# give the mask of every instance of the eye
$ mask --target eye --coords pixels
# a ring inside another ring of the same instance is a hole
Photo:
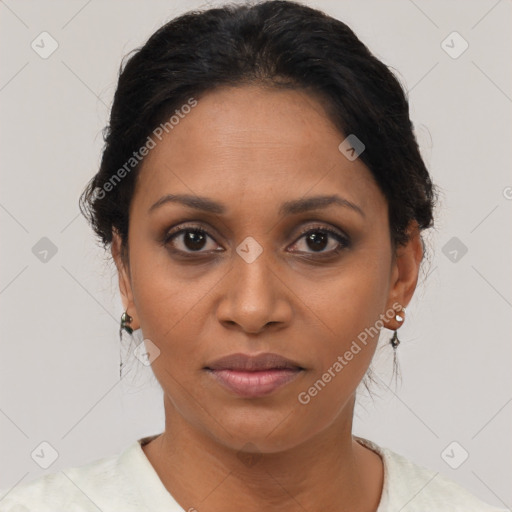
[[[324,255],[333,255],[350,246],[350,242],[348,238],[339,232],[325,226],[321,226],[312,228],[310,227],[302,231],[302,236],[298,239],[300,240],[304,239],[305,247],[313,250],[308,254],[317,253]],[[294,245],[295,247],[298,243],[298,240]],[[304,252],[308,253],[308,251],[298,251],[300,252]],[[331,248],[329,250],[329,244]]]
[[[162,244],[169,247],[172,252],[184,254],[218,252],[225,250],[223,249],[215,249],[216,242],[204,229],[196,225],[181,226],[167,233],[164,238]],[[313,227],[309,226],[308,228],[303,230],[300,237],[291,247],[299,246],[299,241],[303,239],[307,250],[291,251],[294,252],[303,252],[311,254],[317,253],[320,257],[337,254],[346,248],[350,246],[350,240],[340,232],[334,230],[325,226]],[[208,238],[213,242],[208,250]],[[308,247],[313,251],[307,251]]]
[[[201,251],[208,245],[207,242],[208,238],[213,239],[205,230],[197,226],[181,226],[181,229],[172,230],[166,235],[163,241],[163,245],[170,245],[173,252],[182,253],[193,253],[210,252],[217,249],[212,249]]]

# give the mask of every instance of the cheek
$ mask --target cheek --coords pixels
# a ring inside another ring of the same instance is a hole
[[[201,323],[197,316],[200,310],[198,303],[202,297],[190,294],[171,280],[164,284],[165,278],[155,283],[146,282],[144,286],[140,286],[137,292],[138,299],[137,310],[145,338],[149,339],[158,346],[166,361],[166,365],[173,369],[189,367],[194,362],[199,365],[196,342],[200,337],[202,332]],[[157,360],[154,365],[158,366]]]
[[[367,271],[368,267],[362,266],[361,270],[354,267],[345,273],[340,273],[337,279],[331,279],[328,284],[320,286],[320,292],[309,299],[303,312],[298,314],[305,315],[305,321],[300,329],[303,353],[309,353],[312,367],[296,390],[290,402],[294,425],[299,425],[303,435],[310,436],[317,434],[335,421],[352,399],[371,362],[377,343],[379,331],[372,327],[381,312],[382,299],[378,297],[382,290],[375,287],[375,275]],[[288,422],[284,422],[290,433],[294,431]]]
[[[165,339],[172,339],[177,328],[190,309],[190,291],[194,290],[189,283],[187,287],[174,276],[169,264],[160,254],[161,250],[139,244],[134,243],[135,248],[130,256],[131,264],[132,288],[137,315],[145,337],[151,340],[162,350],[162,344]]]
[[[357,337],[360,332],[375,324],[387,301],[389,273],[387,269],[388,262],[384,254],[361,249],[348,256],[337,270],[319,279],[314,288],[309,281],[301,284],[297,283],[294,288],[308,306],[315,317],[322,321],[318,323],[324,326],[323,331],[331,341],[337,339],[340,344],[337,348],[342,349],[344,344]]]
[[[209,292],[215,288],[222,276],[220,272],[202,270],[198,267],[189,267],[186,271],[173,263],[165,250],[141,244],[133,252],[132,267],[133,294],[138,317],[145,338],[151,340],[160,350],[162,357],[156,359],[152,364],[156,376],[160,377],[159,373],[167,370],[182,380],[187,380],[207,362],[201,359],[204,349],[200,344],[203,339],[209,339],[205,334],[205,322],[211,318],[211,305],[208,300]]]
[[[314,325],[314,329],[307,334],[310,340],[316,340],[313,358],[315,369],[311,374],[303,390],[306,395],[303,402],[317,403],[321,415],[321,405],[344,403],[355,390],[367,370],[375,351],[381,327],[380,315],[384,312],[387,297],[388,279],[387,266],[389,261],[382,252],[362,251],[351,256],[337,273],[318,283],[317,293],[311,294],[311,290],[303,289],[301,293],[306,299],[307,308],[302,312],[312,320],[303,327],[305,333],[308,329],[307,324]]]

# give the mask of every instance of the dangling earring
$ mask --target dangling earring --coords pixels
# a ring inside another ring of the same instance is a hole
[[[123,367],[121,347],[122,341],[122,331],[125,330],[128,334],[132,335],[133,329],[129,325],[133,319],[126,311],[122,314],[121,319],[119,333],[120,343],[119,348],[120,346],[120,361],[119,370],[120,380],[122,377],[122,369]]]
[[[397,330],[395,330],[391,339],[390,340],[390,344],[392,345],[393,349],[395,351],[400,343],[400,341],[397,335]]]
[[[399,369],[397,361],[397,348],[400,343],[397,333],[397,329],[395,329],[392,338],[390,339],[390,343],[393,348],[393,372],[395,376],[395,385],[397,384],[397,380],[399,373]],[[400,313],[395,313],[395,320],[401,324],[404,322],[406,309],[402,306]]]
[[[397,329],[395,329],[392,338],[390,339],[390,343],[396,353],[397,348],[400,343],[400,341],[397,334]],[[404,321],[405,316],[406,308],[402,307],[402,309],[400,313],[396,313],[395,318],[395,320],[401,323]]]

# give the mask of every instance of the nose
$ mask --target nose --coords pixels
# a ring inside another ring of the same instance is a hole
[[[222,296],[218,305],[217,314],[218,319],[226,328],[237,328],[242,330],[246,333],[257,334],[268,328],[279,329],[289,324],[292,314],[291,293],[278,274],[278,269],[273,267],[264,250],[254,261],[246,260],[235,253],[232,266],[225,279],[221,290]]]

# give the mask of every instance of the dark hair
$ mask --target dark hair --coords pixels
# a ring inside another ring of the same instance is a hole
[[[318,10],[290,1],[273,0],[251,5],[227,5],[202,11],[192,11],[170,21],[156,31],[119,71],[119,79],[111,111],[110,123],[103,131],[105,144],[99,172],[93,177],[80,197],[80,208],[106,249],[111,242],[113,228],[120,234],[124,253],[128,245],[129,210],[140,162],[127,172],[126,164],[138,148],[142,147],[155,128],[166,121],[176,109],[204,93],[223,85],[258,84],[306,90],[322,99],[329,117],[343,135],[355,134],[366,147],[359,157],[371,172],[388,202],[391,239],[394,247],[408,241],[406,230],[411,220],[416,220],[421,230],[433,226],[433,209],[435,202],[435,190],[419,151],[409,116],[408,102],[398,81],[389,69],[371,53],[348,26]],[[115,174],[125,165],[122,180]]]
[[[375,57],[346,24],[320,11],[291,1],[272,0],[254,4],[232,5],[185,13],[162,26],[121,66],[109,124],[103,131],[105,144],[99,171],[88,184],[80,198],[80,208],[106,249],[112,241],[112,229],[121,235],[123,257],[127,257],[129,212],[140,163],[132,158],[135,150],[144,146],[152,132],[192,99],[218,87],[248,84],[304,90],[320,100],[329,118],[345,137],[353,133],[366,147],[359,157],[369,169],[388,202],[390,234],[393,248],[408,241],[407,229],[411,221],[417,221],[420,231],[432,226],[436,192],[418,148],[409,114],[408,101],[400,84],[388,67]],[[128,160],[133,169],[126,169]]]

